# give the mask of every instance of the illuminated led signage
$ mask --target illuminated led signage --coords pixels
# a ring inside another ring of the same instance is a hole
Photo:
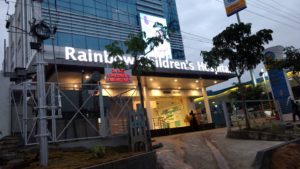
[[[182,60],[166,59],[148,56],[148,58],[152,60],[155,64],[157,68],[174,69],[182,70],[201,71],[207,72],[224,73],[233,73],[229,71],[228,66],[222,65],[219,66],[216,70],[211,68],[207,68],[207,65],[204,63],[199,61],[195,63],[187,60]],[[94,51],[89,49],[87,50],[78,50],[72,47],[65,47],[65,59],[68,60],[84,62],[101,63],[108,64],[112,64],[114,60],[113,60],[112,56],[110,59],[107,51]],[[124,61],[127,65],[133,65],[134,63],[134,59],[133,57],[124,55],[125,56],[119,56],[119,59]]]
[[[132,75],[131,70],[120,69],[110,68],[105,68],[105,79],[106,83],[132,83]]]

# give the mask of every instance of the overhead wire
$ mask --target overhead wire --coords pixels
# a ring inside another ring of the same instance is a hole
[[[244,10],[244,11],[252,14],[263,18],[274,22],[279,23],[279,24],[292,29],[299,31],[300,29],[300,28],[285,22],[283,22],[277,19],[275,19],[271,17],[269,17],[259,13],[253,11],[248,8]],[[216,1],[223,4],[223,1],[218,0],[214,0]]]
[[[255,7],[260,9],[261,10],[266,11],[268,14],[271,13],[274,15],[276,15],[284,19],[288,20],[292,22],[300,25],[299,18],[300,20],[300,17],[292,15],[278,8],[276,8],[271,5],[266,4],[265,2],[259,1],[251,1],[250,5],[255,6]]]
[[[54,25],[53,27],[52,23],[52,19],[50,11],[50,0],[47,0],[48,6],[48,11],[50,23],[51,35],[51,41],[52,51],[54,59],[54,65],[56,80],[57,84],[59,84],[59,80],[58,69],[57,62],[55,61],[57,61],[55,49],[55,43],[54,45],[55,36],[52,34],[56,33],[56,29],[55,31],[57,25]],[[56,0],[55,1],[55,8],[56,8],[57,8],[56,1]],[[54,9],[56,10],[57,10],[57,9]]]
[[[290,13],[290,11],[288,10],[282,10],[284,9],[281,5],[280,7],[274,6],[275,5],[271,3],[267,3],[261,0],[256,0],[258,1],[252,1],[250,2],[257,3],[258,3],[262,5],[266,8],[271,9],[273,9],[275,13],[281,12],[282,13],[286,14],[286,15],[295,17],[299,19],[300,19],[300,16],[295,15],[295,13]],[[272,2],[274,2],[273,0]]]
[[[299,15],[300,17],[300,15],[299,11],[297,11],[289,7],[288,7],[284,4],[282,4],[278,2],[275,0],[270,0],[279,6],[280,8],[285,9],[285,10],[290,12],[291,10],[292,12],[292,13],[298,16]]]

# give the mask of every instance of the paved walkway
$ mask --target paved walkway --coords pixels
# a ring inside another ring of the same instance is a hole
[[[215,130],[196,132],[190,133],[171,136],[154,138],[155,142],[160,142],[164,145],[162,149],[157,150],[158,161],[164,169],[250,169],[255,157],[257,151],[263,149],[282,143],[280,142],[260,141],[248,140],[238,140],[225,138],[225,129],[215,129]]]

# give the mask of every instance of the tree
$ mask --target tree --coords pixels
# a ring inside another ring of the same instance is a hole
[[[248,87],[244,87],[245,99],[248,100],[264,100],[268,98],[267,95],[267,93],[265,93],[262,85],[260,85],[254,86],[252,85]],[[229,96],[231,98],[237,100],[241,100],[242,98],[241,94],[239,90],[235,90],[237,91],[232,91]]]
[[[269,43],[272,39],[272,35],[273,31],[269,29],[265,29],[261,30],[254,34],[251,33],[251,24],[239,23],[241,24],[232,24],[219,34],[213,38],[213,43],[214,47],[209,51],[202,51],[201,53],[205,62],[209,68],[217,68],[220,64],[228,61],[229,69],[231,71],[235,74],[238,80],[239,89],[241,94],[241,98],[243,102],[243,109],[245,114],[246,124],[246,128],[250,128],[249,118],[248,117],[246,108],[244,88],[241,81],[241,78],[245,71],[253,69],[260,63],[265,59],[263,53],[264,49],[263,45]]]
[[[145,111],[143,89],[141,82],[141,75],[151,71],[155,71],[156,67],[154,61],[148,58],[147,59],[147,55],[160,45],[164,43],[164,40],[168,40],[169,35],[168,28],[159,23],[155,23],[153,27],[158,28],[157,32],[158,36],[146,38],[146,32],[141,32],[137,34],[130,34],[127,39],[124,43],[127,49],[126,51],[121,48],[119,42],[115,41],[111,44],[106,46],[106,48],[109,54],[109,58],[113,58],[114,60],[112,66],[115,68],[128,69],[126,68],[132,69],[132,73],[137,77],[138,88],[140,96],[141,106]],[[133,65],[127,65],[119,56],[126,54],[124,53],[131,55],[134,59]],[[146,113],[144,110],[147,125],[148,129],[147,130],[147,135],[149,143],[149,147],[151,145],[150,134],[149,124],[149,120]]]
[[[291,46],[284,48],[284,53],[286,56],[286,58],[285,59],[277,60],[271,57],[267,57],[266,60],[267,69],[287,69],[291,71],[292,71],[293,76],[292,76],[295,81],[300,85],[300,79],[299,75],[300,69],[300,49],[296,49],[295,47]]]

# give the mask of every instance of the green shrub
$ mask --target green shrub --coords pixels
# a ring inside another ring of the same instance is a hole
[[[91,149],[91,150],[96,158],[100,158],[104,157],[104,156],[106,153],[106,148],[103,146],[98,145],[94,145]]]

